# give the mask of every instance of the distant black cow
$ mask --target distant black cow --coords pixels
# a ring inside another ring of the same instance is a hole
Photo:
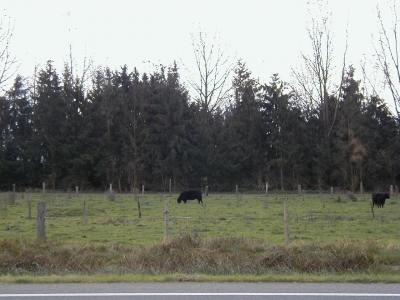
[[[181,192],[177,200],[178,203],[181,203],[182,200],[185,204],[187,200],[192,200],[197,199],[198,201],[198,203],[203,203],[202,198],[202,194],[200,190],[187,190]]]
[[[375,193],[372,195],[373,207],[375,206],[373,205],[377,205],[378,208],[381,207],[383,208],[386,199],[390,199],[390,197],[389,193]]]

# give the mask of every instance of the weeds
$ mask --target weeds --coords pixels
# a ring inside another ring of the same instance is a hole
[[[56,241],[48,240],[40,242],[15,239],[5,239],[0,242],[0,274],[20,275],[25,274],[45,275],[56,274],[93,274],[97,273],[120,274],[167,274],[172,273],[222,275],[242,274],[247,275],[260,275],[268,273],[287,273],[292,272],[312,274],[335,274],[365,272],[396,272],[387,265],[399,264],[394,255],[394,248],[369,241],[365,242],[348,241],[324,244],[308,243],[297,243],[287,246],[272,245],[262,241],[238,237],[219,237],[203,240],[197,235],[184,234],[166,243],[160,243],[147,247],[128,247],[118,244],[103,246],[88,245],[76,247],[68,247]]]
[[[356,200],[357,202],[357,198],[356,196],[353,192],[349,191],[346,192],[346,197],[350,198],[351,200],[355,202]]]

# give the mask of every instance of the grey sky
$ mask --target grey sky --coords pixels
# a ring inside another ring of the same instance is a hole
[[[153,70],[152,63],[168,65],[176,60],[179,64],[181,60],[189,67],[194,66],[190,34],[198,32],[199,26],[210,36],[218,34],[221,42],[228,47],[229,56],[243,59],[251,72],[263,82],[269,82],[272,74],[279,73],[284,81],[290,81],[290,70],[302,63],[300,56],[301,50],[306,54],[310,47],[306,29],[312,16],[319,13],[315,0],[240,0],[111,0],[0,0],[4,15],[12,20],[15,25],[11,51],[22,61],[19,73],[24,76],[32,76],[35,65],[44,66],[47,60],[52,59],[60,73],[63,63],[68,57],[70,44],[76,64],[82,66],[84,57],[92,58],[95,65],[105,65],[115,70],[126,63],[131,71],[136,66],[141,73]],[[361,79],[360,60],[366,59],[372,72],[374,59],[373,35],[377,35],[376,0],[332,0],[319,2],[327,3],[328,10],[332,12],[332,31],[334,35],[336,65],[340,66],[345,46],[346,29],[348,34],[348,47],[347,64],[353,64],[356,68],[356,78]],[[386,5],[386,1],[379,1],[380,5]]]

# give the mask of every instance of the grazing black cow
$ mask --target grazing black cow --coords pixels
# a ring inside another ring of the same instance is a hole
[[[187,190],[181,192],[177,200],[178,203],[181,203],[182,200],[185,204],[187,200],[192,200],[197,199],[198,201],[198,203],[203,203],[202,198],[202,194],[200,190]]]
[[[375,193],[372,195],[373,207],[375,206],[373,205],[377,205],[378,208],[381,207],[383,208],[386,199],[390,199],[390,197],[389,193]]]

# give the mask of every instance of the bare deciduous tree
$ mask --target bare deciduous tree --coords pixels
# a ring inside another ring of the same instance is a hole
[[[0,89],[4,91],[4,85],[10,78],[14,76],[18,68],[18,62],[15,56],[10,53],[10,45],[13,34],[14,27],[12,25],[10,19],[6,20],[2,18],[0,21]]]
[[[314,164],[314,171],[318,177],[318,183],[320,188],[327,171],[326,163],[321,163],[321,161],[331,159],[332,141],[334,127],[337,122],[338,115],[339,101],[341,97],[343,80],[345,75],[347,46],[347,36],[346,39],[346,44],[343,55],[342,65],[340,70],[336,70],[336,62],[334,53],[338,52],[334,49],[334,37],[331,30],[332,20],[332,14],[323,7],[324,3],[321,1],[317,1],[318,7],[318,12],[317,17],[310,12],[311,18],[311,22],[307,30],[309,39],[311,43],[311,51],[308,53],[301,53],[303,63],[300,70],[292,68],[292,72],[294,80],[293,86],[294,94],[297,99],[303,106],[306,112],[310,114],[316,114],[322,126],[318,127],[318,131],[315,138],[316,147],[323,159]]]
[[[392,7],[389,8],[392,13],[392,25],[388,26],[384,21],[380,8],[377,5],[377,15],[380,26],[378,44],[375,50],[377,55],[379,65],[383,73],[385,82],[390,90],[394,102],[397,115],[400,116],[400,70],[399,61],[400,59],[398,34],[397,30],[398,20],[396,1],[393,1]]]
[[[304,63],[303,67],[299,70],[292,68],[292,72],[294,79],[293,88],[299,100],[303,102],[303,106],[309,109],[317,109],[320,113],[320,117],[323,119],[325,128],[325,139],[330,137],[337,116],[338,102],[341,91],[341,87],[346,67],[347,39],[343,57],[341,70],[336,81],[333,77],[335,66],[333,62],[334,58],[333,35],[331,31],[331,14],[327,13],[321,20],[312,17],[311,22],[311,26],[307,28],[308,34],[311,44],[311,54],[300,53]],[[336,97],[329,97],[332,95]]]
[[[85,84],[92,78],[93,74],[92,70],[93,66],[93,59],[89,57],[85,56],[84,56],[83,60],[83,64],[81,72],[82,72],[80,76],[78,74],[74,74],[74,70],[78,69],[78,65],[75,59],[74,58],[72,51],[72,46],[70,43],[69,48],[69,62],[65,61],[64,64],[65,69],[69,71],[72,76],[75,76],[75,83],[79,85],[81,89],[84,89]]]
[[[199,104],[202,109],[204,114],[203,119],[205,125],[208,125],[209,114],[213,112],[219,107],[223,105],[228,98],[228,94],[230,90],[230,86],[229,77],[233,68],[233,64],[228,55],[226,46],[223,48],[215,35],[210,42],[207,38],[207,34],[200,30],[198,36],[192,35],[192,45],[195,57],[196,69],[196,75],[189,71],[189,76],[188,80],[190,85],[193,89],[195,94],[195,101]]]

